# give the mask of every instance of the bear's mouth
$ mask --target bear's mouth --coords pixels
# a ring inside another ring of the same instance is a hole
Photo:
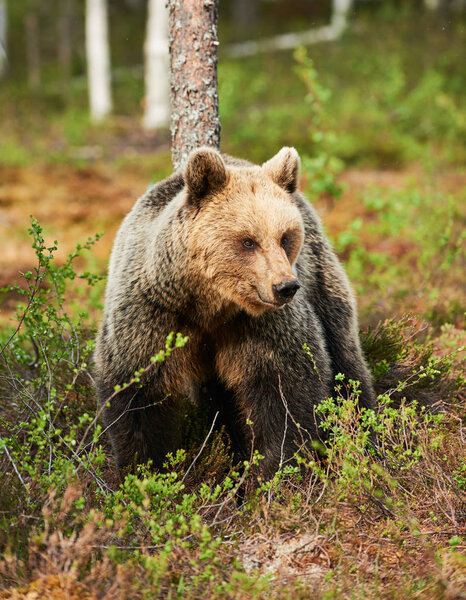
[[[284,304],[286,304],[288,300],[278,302],[276,301],[271,301],[263,298],[259,291],[255,286],[254,288],[261,302],[268,305],[272,306],[276,308],[280,308],[284,306]]]

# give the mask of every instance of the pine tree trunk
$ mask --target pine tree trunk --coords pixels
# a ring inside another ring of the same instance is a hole
[[[148,7],[147,35],[145,49],[146,56],[145,71],[145,86],[146,90],[144,122],[144,128],[149,130],[168,125],[170,117],[169,54],[168,29],[168,11],[165,5],[165,0],[149,0]]]
[[[219,149],[220,141],[220,126],[218,108],[217,77],[217,0],[168,0],[169,14],[171,81],[171,100],[172,112],[171,117],[172,155],[175,168],[182,166],[192,150],[200,146],[208,146]]]
[[[110,114],[112,108],[111,91],[110,56],[109,49],[107,0],[86,0],[86,46],[88,79],[89,95],[91,119],[96,122],[100,121]]]
[[[7,27],[7,0],[0,0],[0,79],[6,74],[8,62],[7,39],[8,28]]]

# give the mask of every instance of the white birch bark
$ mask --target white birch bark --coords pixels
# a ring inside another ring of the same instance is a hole
[[[348,16],[353,6],[353,0],[332,0],[332,7],[331,26],[335,31],[337,37],[341,35],[347,26],[348,20]]]
[[[230,45],[227,51],[228,55],[234,58],[238,58],[252,56],[261,53],[293,49],[300,45],[308,45],[323,42],[336,40],[343,34],[348,22],[348,16],[353,6],[354,0],[332,0],[332,12],[330,24],[320,27],[314,28],[304,32],[283,34],[257,41],[249,41]]]
[[[145,129],[150,130],[169,125],[170,114],[170,87],[169,80],[170,76],[169,57],[168,22],[168,10],[165,5],[165,0],[148,0],[147,34],[145,46],[145,88],[146,92],[145,101],[145,110],[143,124]]]
[[[92,121],[98,122],[108,116],[112,108],[110,61],[108,27],[107,0],[86,0],[86,47],[90,112]]]
[[[424,4],[427,9],[430,10],[435,11],[433,10],[438,10],[440,6],[440,0],[424,0]]]
[[[7,70],[7,63],[8,59],[7,48],[7,35],[8,31],[7,24],[7,0],[0,0],[0,78],[4,76]]]

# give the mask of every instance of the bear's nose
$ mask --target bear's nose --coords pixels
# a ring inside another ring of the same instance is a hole
[[[301,287],[297,279],[292,281],[282,282],[278,284],[272,286],[275,295],[278,300],[288,300],[292,298],[295,294],[297,290]]]

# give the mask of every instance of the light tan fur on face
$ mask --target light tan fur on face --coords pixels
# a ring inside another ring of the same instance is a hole
[[[300,252],[303,240],[303,223],[301,215],[290,194],[274,182],[265,168],[255,167],[249,168],[229,167],[226,186],[204,201],[193,220],[188,239],[188,248],[191,259],[191,268],[197,273],[203,273],[205,286],[214,288],[227,302],[231,302],[245,309],[250,314],[257,315],[268,309],[275,309],[283,306],[275,300],[272,286],[297,279],[292,268]],[[255,249],[244,248],[243,241],[247,239],[253,240],[256,245]],[[288,240],[286,251],[281,245],[284,234]]]

